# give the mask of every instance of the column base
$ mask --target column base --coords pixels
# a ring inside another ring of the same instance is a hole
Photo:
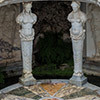
[[[36,84],[36,80],[33,76],[32,74],[29,75],[25,76],[27,75],[23,75],[23,76],[19,78],[19,82],[24,85],[26,86],[35,85]]]
[[[83,75],[79,76],[73,75],[71,79],[70,78],[69,83],[77,86],[82,86],[87,83],[87,78]]]

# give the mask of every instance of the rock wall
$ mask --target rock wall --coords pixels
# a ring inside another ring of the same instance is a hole
[[[19,32],[18,31],[20,27],[16,24],[16,18],[17,16],[20,12],[20,5],[19,4],[15,5],[11,5],[5,6],[0,8],[0,64],[8,65],[6,64],[11,63],[18,61],[22,60],[21,59],[20,46],[20,41],[18,40],[20,40],[19,36]]]
[[[87,11],[86,9],[88,18],[87,26],[86,29],[87,27],[87,31],[86,36],[87,34],[86,39],[86,56],[89,58],[96,60],[100,60],[100,7],[92,4],[88,4],[87,7]]]

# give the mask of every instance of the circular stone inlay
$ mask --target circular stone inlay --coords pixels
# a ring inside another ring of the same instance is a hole
[[[45,97],[41,99],[38,100],[63,100],[63,99],[55,97]]]

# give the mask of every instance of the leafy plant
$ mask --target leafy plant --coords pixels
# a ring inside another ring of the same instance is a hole
[[[67,62],[72,61],[73,58],[71,57],[73,57],[72,52],[72,47],[71,42],[66,43],[66,42],[63,41],[61,37],[62,37],[63,34],[61,33],[45,32],[47,33],[44,33],[44,38],[40,38],[40,40],[38,42],[37,46],[39,49],[40,50],[36,53],[35,57],[36,55],[36,61],[37,61],[41,64],[49,64],[47,65],[52,64],[56,64],[57,66],[64,63],[69,63]]]
[[[35,67],[33,71],[33,75],[37,78],[67,78],[72,76],[73,72],[73,68],[71,67],[64,70],[63,70],[57,68],[53,68],[55,67],[52,68],[52,65],[51,67],[52,69],[50,70],[49,68],[49,71],[47,66],[49,65],[45,65],[43,66]],[[56,65],[53,65],[54,66]]]

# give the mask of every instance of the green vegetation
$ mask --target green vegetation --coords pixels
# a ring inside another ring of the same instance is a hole
[[[39,42],[38,42],[37,46],[39,49],[39,50],[35,55],[37,63],[38,62],[40,62],[38,63],[42,65],[46,64],[48,65],[51,64],[56,64],[58,66],[64,63],[68,63],[69,65],[73,65],[72,61],[73,63],[73,59],[72,46],[71,42],[64,42],[61,37],[62,37],[63,34],[61,33],[46,32],[45,34],[44,32],[44,38],[40,38]]]
[[[33,75],[38,78],[67,78],[72,76],[73,72],[73,68],[71,67],[67,68],[64,70],[58,69],[55,64],[50,64],[52,65],[47,65],[36,67],[35,67],[33,71]]]
[[[62,38],[63,34],[61,33],[46,32],[45,34],[44,32],[44,38],[40,38],[37,44],[37,48],[39,48],[39,50],[35,55],[35,59],[40,65],[39,67],[35,67],[33,71],[34,76],[36,76],[38,78],[60,78],[71,77],[73,72],[73,68],[71,67],[64,69],[66,70],[61,70],[59,67],[61,64],[66,63],[70,66],[73,66],[73,60],[72,45],[70,39],[68,42],[64,42]]]
[[[4,83],[4,76],[1,72],[0,75],[0,83]]]

